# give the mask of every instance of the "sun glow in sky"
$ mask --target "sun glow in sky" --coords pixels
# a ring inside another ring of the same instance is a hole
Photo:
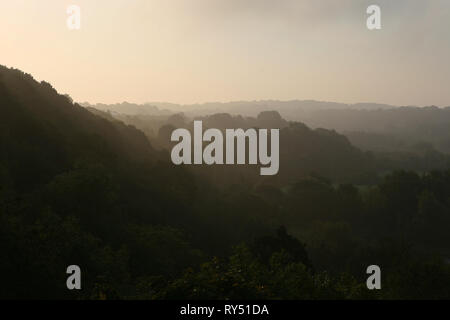
[[[310,99],[343,102],[376,102],[400,105],[450,105],[450,0],[421,1],[417,0],[335,1],[265,0],[15,0],[0,2],[0,64],[20,69],[33,75],[36,79],[49,81],[59,92],[70,94],[76,101],[96,103],[163,101],[182,103],[215,101],[278,99]],[[370,31],[366,28],[366,8],[376,2],[382,9],[382,30]],[[81,31],[68,30],[66,9],[71,3],[81,6]]]

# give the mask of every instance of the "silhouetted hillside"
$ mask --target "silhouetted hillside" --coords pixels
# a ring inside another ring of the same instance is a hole
[[[60,95],[46,82],[38,83],[30,76],[20,71],[0,67],[0,102],[1,108],[0,133],[2,149],[1,157],[3,166],[12,170],[16,176],[22,175],[20,186],[29,186],[40,182],[44,182],[54,175],[74,167],[77,162],[84,161],[96,161],[112,163],[127,161],[151,162],[156,160],[156,153],[150,145],[144,134],[133,127],[127,126],[120,122],[112,123],[94,115],[81,106],[74,104],[69,97]]]
[[[183,225],[190,215],[190,210],[186,208],[187,199],[195,199],[195,190],[186,172],[180,168],[176,168],[152,148],[148,140],[142,132],[119,121],[109,121],[93,114],[84,108],[72,102],[67,96],[60,95],[46,82],[38,83],[29,75],[17,70],[0,67],[0,232],[1,246],[0,273],[8,276],[8,280],[2,278],[0,292],[1,297],[66,297],[73,294],[65,289],[65,268],[75,261],[89,269],[85,285],[89,295],[96,286],[111,281],[111,272],[125,262],[129,254],[139,256],[139,252],[120,251],[121,244],[134,242],[136,251],[146,237],[152,237],[158,241],[164,241],[172,249],[157,253],[158,245],[145,250],[154,250],[154,259],[164,260],[168,252],[177,252],[188,262],[197,257],[184,242],[182,234],[174,228],[164,227],[169,221],[172,226]],[[125,281],[128,271],[119,271],[115,276],[117,281]],[[126,262],[144,269],[148,260]],[[152,268],[170,270],[169,265],[152,264]]]

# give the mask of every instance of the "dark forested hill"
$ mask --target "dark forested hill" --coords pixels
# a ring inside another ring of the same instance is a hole
[[[4,167],[8,168],[17,179],[18,187],[29,187],[37,183],[48,181],[52,176],[72,168],[80,161],[94,161],[107,162],[111,164],[122,161],[137,161],[144,162],[156,160],[156,153],[153,149],[143,133],[130,126],[126,126],[119,122],[112,123],[94,115],[78,105],[73,103],[68,96],[59,95],[51,85],[45,82],[38,83],[29,75],[17,70],[9,69],[0,66],[0,143],[2,150],[0,157],[0,162]]]
[[[256,118],[249,117],[233,116],[227,114],[219,114],[208,116],[202,118],[205,127],[220,128],[280,128],[280,170],[277,176],[263,179],[279,185],[287,185],[312,174],[326,177],[335,181],[348,182],[371,182],[376,172],[374,158],[369,154],[365,154],[350,144],[347,138],[332,130],[320,129],[312,130],[302,123],[285,121],[276,111],[268,111],[260,113]]]
[[[86,285],[93,290],[95,283],[108,282],[113,271],[117,268],[116,281],[126,280],[128,270],[118,271],[131,253],[120,249],[122,242],[134,242],[136,251],[145,238],[162,239],[172,249],[166,250],[154,243],[154,250],[165,250],[156,258],[163,260],[165,255],[182,251],[180,259],[190,259],[196,255],[191,254],[179,231],[166,227],[155,227],[159,224],[177,226],[190,217],[190,211],[186,200],[195,198],[192,182],[184,170],[174,167],[152,148],[148,140],[142,132],[119,121],[108,121],[73,103],[69,97],[59,94],[46,82],[38,83],[29,75],[17,70],[0,67],[0,271],[1,276],[0,297],[68,297],[71,293],[65,289],[65,268],[77,261],[90,269],[93,277],[87,277]],[[142,260],[137,268],[144,268],[148,260]],[[169,265],[164,264],[156,268],[168,269]],[[97,278],[101,274],[103,280]]]

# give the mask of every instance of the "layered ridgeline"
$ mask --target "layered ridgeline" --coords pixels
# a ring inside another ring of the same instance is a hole
[[[354,146],[348,137],[339,133],[332,129],[311,129],[302,122],[285,120],[277,111],[262,111],[255,117],[221,113],[205,116],[189,117],[182,113],[167,115],[155,115],[145,114],[141,111],[130,114],[117,113],[118,109],[127,112],[127,107],[122,108],[118,104],[116,111],[104,112],[89,106],[90,111],[107,119],[117,119],[134,126],[143,131],[155,147],[170,151],[174,145],[170,141],[172,132],[177,128],[193,129],[193,120],[201,120],[205,128],[218,128],[222,130],[241,128],[245,129],[254,128],[280,128],[280,170],[276,176],[262,178],[258,176],[256,168],[245,166],[221,166],[201,167],[195,166],[189,169],[195,170],[201,175],[206,175],[218,183],[224,184],[245,182],[256,184],[262,181],[283,186],[290,184],[301,178],[312,175],[325,177],[338,182],[349,182],[359,184],[369,184],[373,183],[390,171],[402,169],[412,170],[421,172],[434,169],[444,169],[448,167],[450,162],[449,156],[441,153],[426,145],[419,145],[413,150],[407,150],[403,148],[393,148],[388,152],[364,147],[364,151]],[[387,138],[387,143],[395,144],[395,139]]]
[[[279,172],[274,176],[256,177],[259,171],[245,166],[241,168],[235,166],[229,167],[205,167],[197,168],[199,174],[206,173],[210,176],[216,177],[218,183],[234,177],[239,177],[240,181],[233,181],[237,183],[244,181],[248,183],[266,183],[281,186],[286,186],[306,177],[313,175],[325,177],[334,181],[366,183],[373,182],[375,178],[375,168],[373,159],[370,154],[366,154],[351,145],[345,137],[333,131],[322,129],[312,130],[302,123],[298,122],[289,122],[285,120],[275,111],[261,112],[257,117],[232,116],[225,113],[195,118],[201,120],[205,128],[217,128],[223,131],[230,128],[235,129],[240,128],[244,129],[257,128],[268,129],[279,128],[279,164]],[[160,143],[167,141],[170,125],[160,129],[158,137]],[[183,127],[192,128],[192,122],[188,121]],[[238,170],[240,174],[232,174]]]
[[[135,115],[120,115],[116,113],[105,112],[89,107],[90,111],[107,119],[118,119],[128,124],[133,125],[145,132],[147,136],[155,147],[165,150],[169,153],[176,143],[171,142],[171,133],[178,128],[186,128],[192,132],[194,120],[202,121],[204,129],[213,128],[219,129],[224,133],[226,129],[280,129],[280,147],[279,152],[280,170],[275,176],[267,177],[260,177],[259,168],[249,165],[235,165],[189,166],[188,170],[193,170],[200,175],[208,177],[214,184],[229,184],[245,182],[251,184],[258,184],[262,182],[282,186],[286,186],[302,178],[312,175],[322,176],[340,182],[373,183],[376,179],[377,173],[375,159],[371,154],[363,152],[352,146],[346,137],[332,130],[320,129],[312,130],[302,123],[285,121],[276,111],[268,111],[262,112],[256,117],[233,116],[227,113],[214,114],[209,116],[188,118],[181,114],[167,116]]]
[[[94,105],[84,104],[101,111],[109,112],[116,117],[127,117],[136,122],[146,122],[149,129],[149,123],[155,124],[159,119],[182,112],[189,118],[200,117],[221,113],[225,113],[247,117],[255,117],[262,112],[271,111],[276,111],[285,119],[289,121],[299,121],[311,128],[323,128],[336,131],[347,136],[353,145],[363,150],[384,153],[384,157],[396,159],[438,151],[442,153],[450,153],[450,107],[439,108],[434,106],[422,107],[397,107],[389,105],[370,103],[347,104],[330,102],[308,101],[280,101],[247,101],[223,103],[209,103],[193,105],[181,105],[165,103],[150,103],[139,105],[126,102],[112,105],[100,104]],[[402,153],[397,155],[391,155],[392,151]]]

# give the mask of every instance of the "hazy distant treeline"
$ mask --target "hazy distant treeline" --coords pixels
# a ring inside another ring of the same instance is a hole
[[[111,105],[98,104],[93,106],[86,103],[85,105],[101,111],[109,112],[113,115],[123,120],[130,118],[130,122],[154,123],[148,127],[157,132],[158,128],[157,123],[163,121],[172,115],[181,113],[188,118],[202,117],[219,113],[225,113],[247,117],[255,117],[262,112],[269,111],[277,111],[286,121],[296,121],[301,122],[312,128],[322,128],[334,130],[347,136],[354,145],[364,150],[384,152],[400,151],[405,152],[421,152],[432,149],[450,154],[450,107],[443,108],[433,107],[397,107],[388,105],[369,103],[363,103],[350,105],[330,102],[306,101],[256,101],[249,102],[211,103],[192,105],[180,105],[165,103],[154,103],[142,105],[126,103]]]

